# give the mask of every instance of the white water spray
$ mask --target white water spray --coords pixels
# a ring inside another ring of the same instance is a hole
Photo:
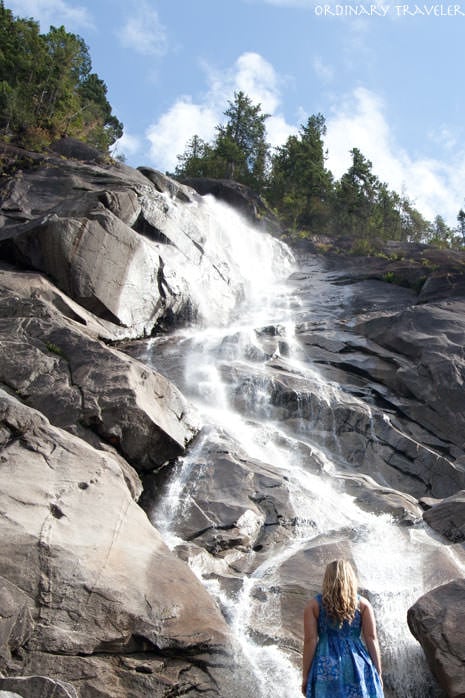
[[[196,488],[208,458],[204,445],[226,432],[248,457],[265,463],[286,482],[295,517],[292,540],[271,550],[263,562],[252,549],[247,554],[232,549],[219,558],[207,553],[193,553],[189,563],[227,614],[241,660],[256,680],[255,698],[297,698],[300,694],[299,652],[285,647],[279,629],[281,625],[280,570],[296,555],[312,546],[318,537],[341,531],[351,532],[351,551],[359,571],[362,588],[368,589],[377,614],[382,650],[389,666],[386,695],[396,698],[430,698],[436,694],[420,648],[410,634],[406,622],[406,610],[427,588],[422,571],[439,545],[420,528],[400,529],[387,514],[380,516],[360,510],[353,497],[343,491],[343,477],[337,477],[342,454],[330,452],[317,433],[304,429],[295,435],[284,431],[279,422],[279,412],[269,398],[273,385],[273,362],[279,362],[279,368],[310,386],[317,399],[330,411],[341,405],[358,410],[371,420],[370,407],[322,378],[314,366],[305,363],[294,335],[294,317],[303,313],[291,287],[283,282],[291,271],[292,257],[283,245],[246,225],[242,219],[229,209],[210,200],[206,255],[225,258],[223,270],[234,287],[230,291],[242,302],[221,307],[201,283],[197,299],[202,325],[180,333],[178,342],[186,348],[182,389],[203,415],[206,429],[189,454],[180,462],[154,514],[154,522],[174,548],[180,539],[173,532],[188,510],[197,507]],[[229,592],[217,579],[230,573],[230,564],[245,556],[251,573],[244,574],[240,591]],[[253,512],[245,512],[236,525],[253,533],[262,523]],[[279,335],[266,338],[267,328],[279,327]],[[277,629],[275,639],[269,636],[272,627]],[[160,351],[163,347],[154,340],[154,349]]]

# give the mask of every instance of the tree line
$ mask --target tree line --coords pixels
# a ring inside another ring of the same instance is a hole
[[[284,144],[272,150],[266,139],[266,121],[269,116],[243,92],[238,91],[225,111],[226,122],[217,126],[213,142],[207,143],[195,134],[188,142],[183,153],[178,156],[178,164],[173,174],[175,178],[202,177],[233,179],[252,188],[263,197],[278,215],[286,227],[296,235],[305,236],[313,235],[346,236],[367,243],[374,238],[385,240],[430,242],[442,246],[460,246],[465,239],[465,213],[462,209],[458,215],[458,225],[455,229],[448,226],[439,214],[433,221],[426,220],[407,197],[392,190],[373,173],[372,164],[357,147],[351,150],[351,165],[338,181],[326,166],[327,156],[324,143],[326,124],[323,114],[312,115],[300,128],[297,135],[291,135]]]
[[[123,134],[123,125],[112,113],[112,109],[106,97],[107,89],[105,84],[92,69],[88,47],[80,36],[67,32],[64,27],[51,27],[48,33],[41,35],[38,22],[32,19],[17,18],[0,0],[0,138],[29,148],[40,148],[63,136],[72,136],[84,141],[105,152]]]

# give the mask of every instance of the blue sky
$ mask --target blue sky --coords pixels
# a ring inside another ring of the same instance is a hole
[[[406,194],[429,219],[440,213],[453,226],[458,210],[465,205],[465,93],[462,76],[465,63],[465,0],[451,3],[392,1],[275,0],[5,0],[5,5],[17,15],[37,18],[44,33],[52,23],[82,36],[89,47],[94,70],[106,83],[113,110],[126,128],[117,149],[131,166],[148,165],[163,171],[172,171],[189,138],[196,133],[207,141],[213,138],[215,125],[224,121],[223,113],[236,90],[242,90],[268,114],[268,141],[279,146],[313,114],[322,111],[327,123],[328,166],[337,178],[350,166],[350,148],[357,147],[372,161],[375,174],[395,190]]]

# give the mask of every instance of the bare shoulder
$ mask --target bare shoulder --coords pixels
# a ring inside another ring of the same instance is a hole
[[[310,614],[316,617],[318,617],[319,613],[319,606],[318,601],[316,597],[313,597],[313,598],[309,600],[305,607],[304,613],[306,614]]]
[[[363,596],[359,596],[359,607],[362,614],[367,609],[372,610],[372,607],[369,601],[364,597]]]

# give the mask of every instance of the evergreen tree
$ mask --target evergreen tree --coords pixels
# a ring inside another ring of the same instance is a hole
[[[402,217],[402,201],[400,196],[395,192],[390,191],[385,183],[379,185],[373,223],[374,229],[378,231],[378,236],[385,240],[402,240],[403,236]]]
[[[366,159],[358,148],[350,150],[352,157],[352,164],[348,171],[344,174],[336,186],[335,193],[335,222],[336,228],[339,233],[347,234],[353,237],[369,237],[374,226],[374,218],[377,195],[381,184],[372,172],[372,162]]]
[[[66,31],[64,27],[51,27],[47,34],[40,34],[38,23],[31,19],[15,18],[0,0],[0,136],[30,147],[46,145],[61,135],[75,136],[105,150],[122,134],[122,125],[113,114],[106,96],[107,89],[105,84],[95,73],[91,73],[91,61],[88,48],[82,38]]]
[[[234,93],[234,101],[230,102],[228,107],[224,113],[228,120],[225,125],[218,125],[214,151],[216,158],[223,163],[223,177],[241,182],[250,186],[257,191],[261,191],[265,182],[269,147],[265,138],[266,131],[265,124],[268,115],[262,113],[260,104],[254,105],[249,97],[241,91]]]
[[[459,223],[459,231],[462,237],[462,242],[464,242],[465,244],[465,211],[461,208],[457,216],[457,219]]]
[[[224,113],[229,118],[225,124],[216,126],[216,136],[212,144],[207,144],[196,135],[188,142],[183,154],[179,155],[175,175],[180,178],[194,176],[205,176],[217,178],[234,179],[253,188],[258,192],[262,192],[266,179],[269,147],[265,139],[265,122],[268,117],[261,113],[261,105],[256,105],[242,92],[234,93],[234,99]]]
[[[430,228],[430,232],[428,238],[429,243],[439,247],[450,247],[454,242],[455,237],[454,232],[446,223],[444,219],[441,215],[436,215],[436,216]]]
[[[177,156],[178,162],[174,174],[175,177],[194,177],[211,176],[209,169],[209,161],[211,158],[211,147],[197,135],[194,135],[188,142],[183,154]]]
[[[427,240],[431,234],[431,223],[427,221],[405,196],[401,202],[401,208],[402,228],[403,234],[402,239],[409,242],[421,242]]]
[[[271,203],[280,210],[289,224],[294,228],[298,228],[317,233],[325,232],[329,221],[333,185],[331,173],[325,167],[324,137],[326,133],[325,119],[321,113],[310,117],[305,125],[300,128],[299,136],[290,136],[284,146],[277,148],[272,160],[272,167],[267,195]]]
[[[82,124],[81,129],[85,133],[87,142],[103,150],[107,150],[113,143],[123,135],[123,125],[112,113],[112,109],[107,99],[107,88],[105,82],[100,79],[96,73],[89,73],[81,82],[78,89],[81,105],[80,110],[82,117]]]

